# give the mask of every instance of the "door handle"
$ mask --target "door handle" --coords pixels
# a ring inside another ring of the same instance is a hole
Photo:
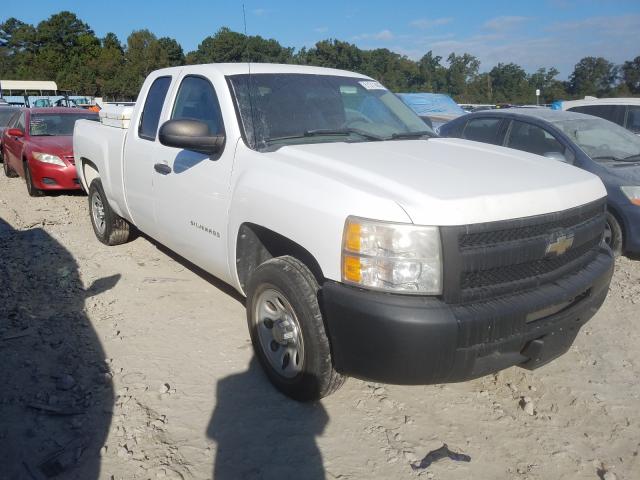
[[[154,170],[159,173],[163,175],[166,175],[172,172],[172,170],[170,166],[166,164],[162,163],[156,163],[154,166]]]

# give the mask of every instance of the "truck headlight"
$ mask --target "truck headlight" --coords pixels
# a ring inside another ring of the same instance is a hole
[[[46,163],[53,164],[61,166],[66,166],[62,159],[58,156],[46,153],[34,152],[32,155],[35,159],[41,162]]]
[[[640,206],[640,186],[621,186],[621,190],[630,201],[634,205]]]
[[[407,293],[437,295],[442,293],[442,267],[441,244],[438,227],[384,222],[349,216],[345,224],[342,253],[342,278],[343,282],[372,289]]]

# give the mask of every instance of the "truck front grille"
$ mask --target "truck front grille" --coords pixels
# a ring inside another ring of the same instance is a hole
[[[560,212],[512,220],[441,228],[444,262],[444,300],[449,303],[465,303],[486,300],[527,290],[572,274],[594,259],[600,247],[605,225],[606,203],[603,199],[587,205]]]

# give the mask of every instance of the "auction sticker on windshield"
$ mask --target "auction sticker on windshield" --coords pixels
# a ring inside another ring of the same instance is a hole
[[[386,90],[386,89],[383,85],[376,81],[360,81],[359,84],[367,90]]]

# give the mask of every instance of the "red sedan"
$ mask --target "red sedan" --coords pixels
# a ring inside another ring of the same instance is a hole
[[[9,177],[21,176],[25,179],[29,196],[40,196],[43,190],[76,190],[81,188],[77,178],[74,158],[72,137],[75,121],[80,119],[99,120],[98,114],[75,108],[35,108],[33,109],[21,109],[14,116],[3,133],[2,150],[4,161],[4,172]]]

